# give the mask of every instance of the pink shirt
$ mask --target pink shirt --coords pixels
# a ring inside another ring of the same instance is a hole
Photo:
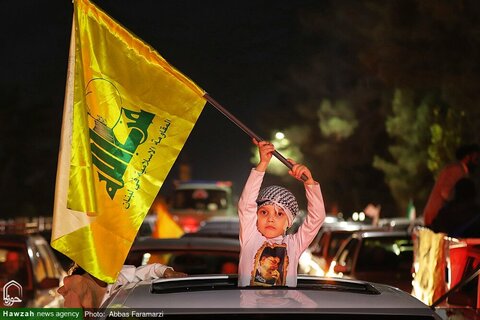
[[[239,236],[241,248],[238,274],[239,278],[238,285],[242,287],[252,285],[276,285],[297,286],[297,270],[299,258],[317,234],[325,218],[325,211],[323,199],[319,184],[305,185],[306,195],[308,203],[308,215],[296,234],[276,237],[272,239],[265,238],[258,230],[256,226],[257,218],[257,199],[265,172],[260,172],[253,169],[247,181],[238,204],[238,208],[240,223],[240,232]],[[277,269],[280,276],[275,280],[268,281],[269,275],[264,276],[259,270],[262,258],[267,256],[267,252],[274,252],[276,256],[280,256],[280,262],[277,261]]]
[[[452,191],[456,183],[462,178],[468,176],[468,169],[462,162],[457,162],[446,166],[440,173],[432,190],[424,210],[424,222],[425,226],[430,226],[437,215],[439,210],[443,207],[446,201],[452,199]]]

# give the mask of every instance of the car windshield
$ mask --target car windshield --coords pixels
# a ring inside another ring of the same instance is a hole
[[[337,258],[337,263],[340,265],[346,266],[348,269],[352,269],[353,263],[355,253],[359,240],[355,238],[351,238],[350,240],[345,246],[341,252],[337,253],[338,257]]]
[[[223,190],[194,189],[189,189],[187,190],[176,190],[174,196],[172,208],[175,209],[191,209],[211,211],[215,211],[221,209],[227,209],[228,204],[227,201],[227,192]]]
[[[412,240],[408,238],[388,237],[384,237],[380,238],[368,238],[363,241],[358,258],[357,267],[357,272],[364,272],[380,270],[388,270],[390,272],[410,270],[413,257],[413,244]]]

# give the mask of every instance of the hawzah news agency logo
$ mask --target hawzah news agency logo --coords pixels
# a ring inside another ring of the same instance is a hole
[[[17,282],[13,280],[11,280],[3,286],[3,301],[5,306],[9,307],[14,305],[15,303],[22,302],[23,293],[23,289],[21,285]]]

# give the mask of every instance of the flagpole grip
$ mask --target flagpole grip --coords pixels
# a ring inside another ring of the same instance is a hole
[[[257,135],[238,119],[207,93],[205,93],[204,98],[214,107],[241,129],[248,135],[252,138],[258,141],[263,141],[264,139]],[[287,159],[276,150],[272,154],[281,162],[285,165],[291,170],[293,166]],[[308,179],[306,175],[302,173],[302,180],[305,181]]]

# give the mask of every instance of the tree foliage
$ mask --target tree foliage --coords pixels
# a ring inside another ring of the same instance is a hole
[[[393,0],[337,1],[332,0],[313,4],[300,15],[305,43],[310,44],[292,70],[282,103],[295,106],[284,122],[275,124],[277,128],[302,124],[310,129],[308,136],[304,136],[300,148],[306,160],[319,175],[327,204],[337,203],[345,211],[359,210],[368,202],[382,203],[385,215],[403,214],[409,197],[413,198],[417,207],[423,207],[436,174],[445,163],[451,161],[454,150],[460,144],[479,140],[480,109],[476,105],[480,99],[480,91],[476,88],[480,82],[480,24],[478,20],[480,3],[476,1]]]
[[[367,48],[360,55],[360,59],[366,67],[389,87],[399,87],[408,88],[410,96],[422,97],[423,101],[412,110],[412,99],[397,91],[392,106],[393,117],[386,118],[386,128],[393,140],[389,150],[394,160],[395,171],[377,158],[374,166],[385,172],[388,184],[396,201],[401,207],[405,207],[409,192],[415,194],[416,203],[423,204],[431,186],[429,182],[447,162],[453,161],[453,152],[460,144],[478,141],[479,135],[477,128],[480,120],[477,104],[480,98],[480,91],[472,89],[480,79],[480,74],[471,71],[479,69],[480,65],[476,57],[480,49],[479,35],[480,27],[476,18],[480,7],[477,2],[471,1],[448,2],[411,0],[407,1],[392,1],[381,4],[375,0],[366,3],[376,13],[378,18],[370,29],[363,29],[363,34],[369,39]],[[415,160],[402,157],[402,152],[416,151]],[[401,132],[395,123],[400,123],[414,131]],[[403,182],[398,181],[393,171],[404,174]],[[416,108],[417,118],[412,118],[412,113]],[[429,170],[425,176],[425,166]],[[417,170],[405,170],[410,167]],[[409,117],[411,122],[406,121]]]
[[[425,160],[427,157],[427,151],[425,147],[428,143],[430,118],[430,108],[429,103],[425,99],[417,105],[413,93],[407,90],[403,90],[397,89],[394,94],[392,106],[392,114],[386,117],[386,128],[387,132],[392,139],[392,143],[388,149],[391,157],[391,161],[375,155],[373,166],[384,172],[386,181],[395,200],[402,210],[406,210],[409,200],[423,200],[428,194],[429,189],[425,188],[425,182],[428,178],[429,174]]]

